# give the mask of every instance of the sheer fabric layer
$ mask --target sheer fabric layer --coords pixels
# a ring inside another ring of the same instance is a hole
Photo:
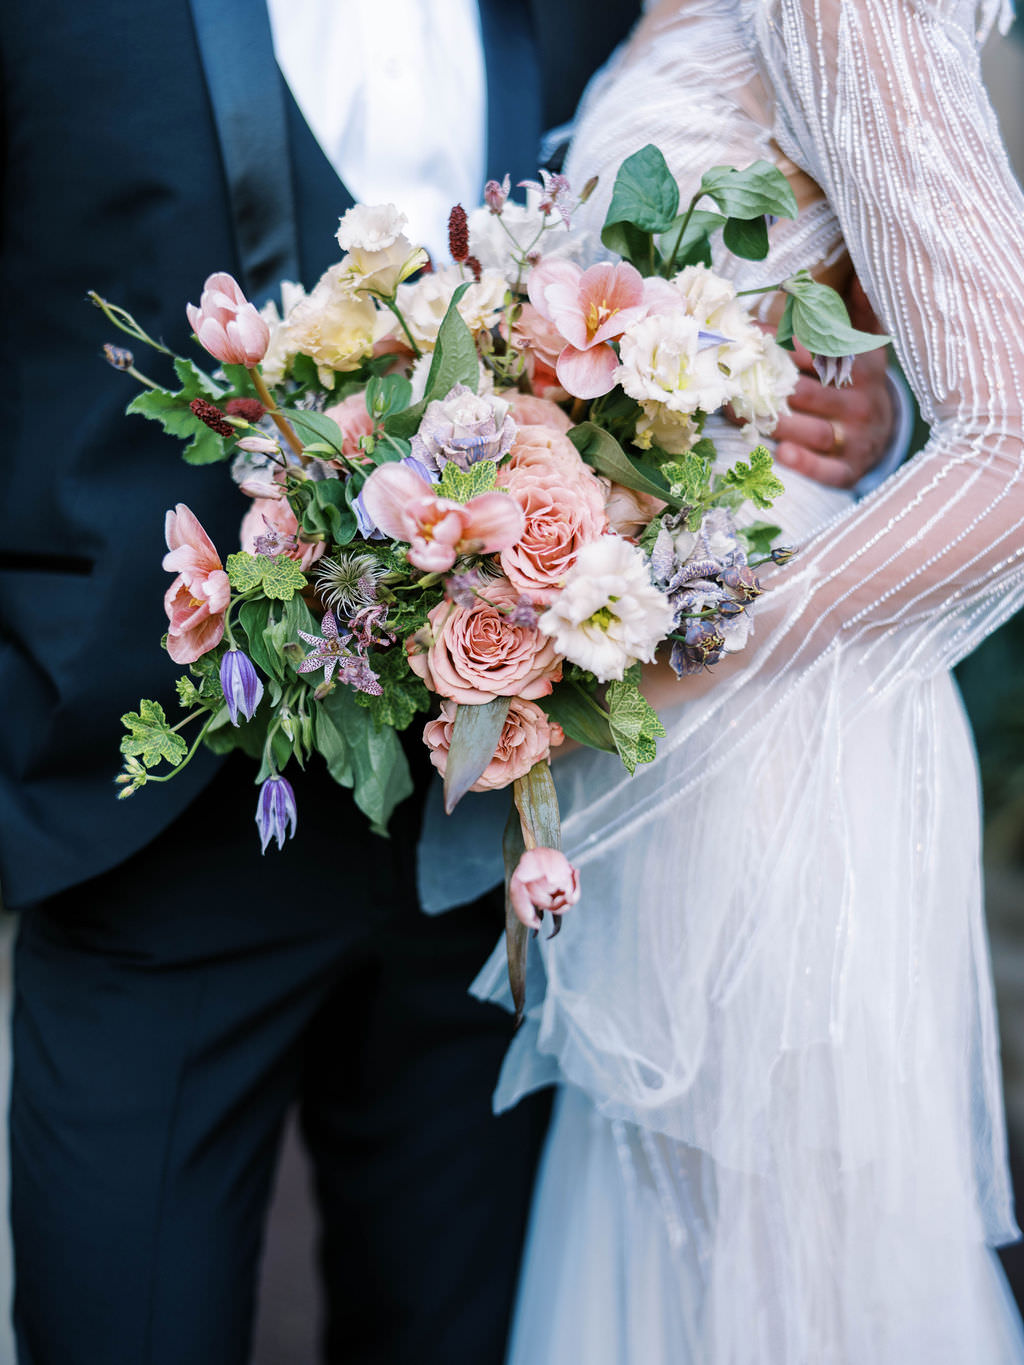
[[[803,223],[775,225],[770,262],[736,272],[742,286],[836,261],[844,241],[933,431],[926,450],[860,505],[789,476],[777,519],[804,549],[765,599],[752,646],[703,694],[680,685],[658,760],[629,779],[605,755],[577,754],[557,765],[567,853],[583,868],[584,897],[555,942],[537,941],[533,1004],[507,1059],[496,1099],[500,1108],[554,1076],[583,1090],[603,1120],[711,1164],[720,1213],[728,1190],[738,1193],[711,1246],[732,1258],[745,1303],[767,1303],[780,1286],[772,1241],[793,1241],[773,1332],[789,1332],[812,1296],[825,1295],[812,1354],[793,1354],[785,1334],[759,1359],[858,1362],[1024,1358],[1018,1339],[988,1356],[967,1347],[990,1276],[968,1249],[1016,1235],[1006,1169],[995,1023],[981,906],[977,783],[972,746],[948,669],[1024,600],[1024,340],[1024,203],[1009,170],[978,74],[975,27],[991,22],[997,8],[891,0],[694,0],[655,7],[585,102],[568,168],[577,183],[599,172],[605,196],[621,159],[652,139],[662,147],[687,197],[709,163],[788,158],[826,193]],[[720,1365],[753,1358],[727,1345],[719,1323],[702,1359]],[[675,1186],[662,1182],[665,1225],[690,1223]],[[480,993],[502,997],[498,955],[477,982]],[[962,1350],[933,1351],[932,1317]],[[917,1308],[887,1327],[901,1293]],[[747,1228],[752,1248],[740,1265],[734,1241]]]

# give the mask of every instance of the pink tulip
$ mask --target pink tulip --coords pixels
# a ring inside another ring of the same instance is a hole
[[[188,320],[200,343],[210,354],[223,363],[238,364],[251,368],[263,359],[270,341],[270,330],[267,322],[247,299],[231,274],[220,272],[210,276],[204,286],[199,307],[188,304],[186,310]]]
[[[598,263],[585,271],[571,262],[556,259],[541,261],[528,276],[528,294],[536,310],[556,327],[567,344],[557,357],[556,372],[559,382],[571,395],[592,399],[610,391],[614,386],[614,375],[619,361],[610,343],[647,314],[643,277],[629,263]]]
[[[197,518],[185,504],[180,503],[166,515],[165,534],[169,553],[164,557],[163,568],[178,575],[165,595],[164,606],[170,622],[167,644],[168,653],[176,663],[191,663],[215,647],[223,637],[225,613],[230,599],[230,584],[215,548]]]
[[[517,502],[505,492],[487,492],[471,499],[465,505],[436,495],[432,484],[405,463],[389,463],[376,468],[367,480],[361,494],[366,513],[378,528],[393,539],[409,542],[408,561],[427,572],[444,572],[452,566],[459,555],[490,553],[508,548],[517,542],[525,529],[525,517]]]
[[[539,847],[523,853],[510,881],[509,896],[516,917],[529,928],[539,928],[541,924],[540,912],[547,911],[558,916],[577,902],[580,894],[579,873],[561,851],[545,847]]]

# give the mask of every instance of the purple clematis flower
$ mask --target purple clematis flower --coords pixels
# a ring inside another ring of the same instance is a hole
[[[239,712],[250,721],[264,694],[263,685],[251,661],[242,650],[233,649],[226,652],[222,658],[220,668],[220,681],[232,724],[237,727]]]
[[[294,836],[297,826],[297,810],[293,791],[289,782],[278,774],[272,774],[261,786],[255,818],[261,838],[261,852],[265,853],[271,839],[276,840],[279,849],[283,849],[285,839]]]

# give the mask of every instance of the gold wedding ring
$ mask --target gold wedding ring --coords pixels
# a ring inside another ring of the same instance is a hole
[[[846,432],[844,424],[838,420],[831,420],[830,425],[832,429],[832,441],[831,445],[826,453],[831,456],[838,456],[842,454],[846,443]]]

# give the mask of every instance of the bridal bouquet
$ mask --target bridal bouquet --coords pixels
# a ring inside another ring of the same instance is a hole
[[[833,369],[884,339],[852,331],[839,297],[804,273],[766,287],[787,296],[777,340],[757,326],[731,284],[710,270],[713,234],[738,256],[764,258],[772,216],[796,216],[788,182],[770,163],[711,170],[686,208],[660,151],[649,145],[620,168],[601,240],[617,259],[583,268],[587,243],[570,228],[575,202],[565,178],[542,171],[523,205],[510,198],[510,183],[488,182],[482,208],[450,214],[450,264],[435,264],[403,235],[404,219],[392,205],[349,209],[337,234],[343,257],[308,294],[286,283],[281,314],[272,303],[259,313],[228,274],[213,274],[188,316],[199,344],[220,364],[213,374],[175,355],[176,390],[148,381],[127,351],[108,346],[108,359],[146,385],[128,407],[185,441],[190,464],[225,463],[249,504],[236,550],[222,554],[184,503],[166,514],[168,652],[183,669],[176,688],[185,717],[173,724],[153,699],[124,717],[122,796],[175,774],[203,743],[220,753],[239,746],[258,764],[257,824],[264,849],[296,832],[297,802],[287,772],[319,753],[378,833],[412,785],[399,733],[430,712],[421,736],[444,782],[449,811],[467,792],[511,786],[514,802],[505,841],[513,993],[521,1003],[526,936],[547,910],[557,917],[579,897],[578,875],[559,850],[559,820],[548,757],[565,737],[618,755],[629,770],[653,759],[663,727],[641,691],[641,667],[662,654],[681,678],[745,646],[761,591],[757,566],[786,559],[773,526],[741,510],[766,511],[781,490],[758,434],[772,429],[798,374],[785,349],[794,335]],[[753,446],[747,460],[720,469],[704,423],[728,405]],[[165,351],[122,309],[94,299],[133,338]]]

